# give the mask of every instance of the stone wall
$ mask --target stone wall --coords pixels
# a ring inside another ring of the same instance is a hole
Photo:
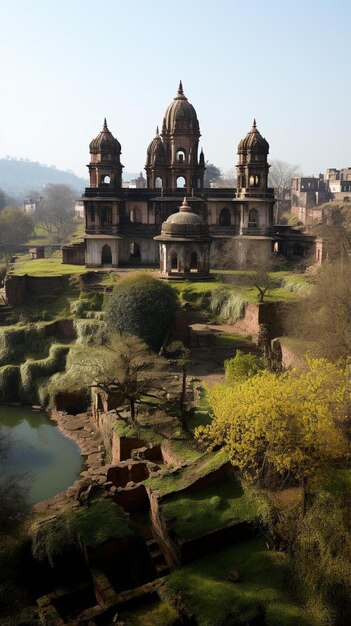
[[[85,246],[84,242],[75,244],[62,247],[62,263],[66,264],[81,265],[85,265]]]
[[[22,304],[38,297],[59,295],[65,288],[67,283],[67,277],[62,276],[48,277],[37,277],[26,275],[20,276],[9,274],[5,280],[5,295],[6,299],[10,305]]]
[[[263,303],[255,304],[249,303],[246,307],[244,317],[236,322],[235,326],[244,332],[251,335],[255,341],[256,340],[260,331],[260,327],[263,323],[268,326],[269,339],[272,339],[283,334],[284,332],[284,323],[289,305],[288,303],[280,302],[265,302]]]

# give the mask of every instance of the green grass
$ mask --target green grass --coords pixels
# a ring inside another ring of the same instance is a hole
[[[81,539],[86,546],[96,546],[109,541],[133,535],[133,530],[128,520],[121,509],[116,504],[111,501],[103,500],[94,501],[87,507],[83,507],[72,509],[68,514],[69,523],[73,530]]]
[[[203,452],[196,445],[195,441],[186,439],[187,440],[172,440],[172,439],[168,441],[169,447],[174,454],[181,463],[186,462],[193,462],[199,459],[203,456]]]
[[[11,274],[21,276],[27,274],[31,276],[57,276],[77,274],[83,274],[90,270],[83,265],[78,265],[62,264],[62,251],[56,251],[51,258],[31,260],[29,255],[20,255],[11,268]]]
[[[143,603],[139,606],[132,610],[122,611],[119,615],[120,621],[129,625],[127,626],[172,626],[176,623],[178,623],[178,614],[176,610],[165,602],[157,599]]]
[[[167,470],[159,477],[148,478],[145,482],[145,486],[158,491],[160,495],[164,495],[182,490],[193,483],[200,478],[221,467],[228,459],[226,452],[223,449],[215,453],[205,453],[196,461],[188,467],[179,469],[175,472],[171,470]]]
[[[190,610],[194,612],[199,626],[223,626],[224,623],[229,624],[244,625],[257,616],[265,614],[264,623],[268,626],[320,626],[294,600],[288,585],[289,576],[288,559],[284,553],[266,550],[264,539],[249,540],[198,560],[172,573],[165,584],[170,598],[181,594]],[[234,568],[240,572],[240,582],[232,583],[227,579],[228,572]]]
[[[246,495],[238,481],[229,479],[216,485],[210,486],[196,493],[180,494],[165,502],[162,506],[162,514],[168,521],[173,520],[172,529],[181,540],[189,540],[225,526],[232,522],[250,521],[256,518],[256,509],[254,501]]]

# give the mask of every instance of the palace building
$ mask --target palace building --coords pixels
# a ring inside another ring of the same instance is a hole
[[[121,144],[109,129],[105,118],[102,130],[90,144],[89,185],[83,195],[85,222],[84,245],[64,246],[63,251],[63,263],[84,263],[90,267],[112,267],[146,265],[158,266],[160,262],[160,250],[166,250],[170,232],[176,231],[176,225],[161,232],[162,224],[179,211],[185,196],[187,207],[175,221],[183,221],[183,235],[186,229],[185,219],[187,212],[198,216],[209,232],[206,236],[211,243],[205,246],[207,256],[210,248],[213,261],[225,240],[231,239],[238,263],[242,265],[248,264],[264,252],[271,252],[277,237],[273,227],[274,190],[268,187],[268,162],[269,144],[261,135],[254,120],[251,128],[237,146],[237,188],[204,188],[205,158],[203,151],[199,151],[200,127],[195,108],[186,98],[181,81],[177,93],[165,111],[161,131],[157,128],[155,136],[148,146],[145,166],[147,181],[146,188],[122,187]],[[208,271],[208,261],[193,251],[191,273]],[[166,272],[177,271],[177,261],[172,259]]]

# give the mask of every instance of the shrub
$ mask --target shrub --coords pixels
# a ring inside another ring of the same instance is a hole
[[[34,324],[27,324],[22,326],[4,328],[0,330],[0,365],[4,365],[10,363],[18,362],[23,359],[24,355],[27,353],[32,353],[37,354],[40,349],[42,351],[46,335],[44,326],[38,326]]]
[[[255,375],[264,368],[261,358],[252,353],[245,354],[241,351],[237,350],[234,358],[226,360],[224,364],[225,366],[225,383],[231,386],[246,379]]]
[[[154,350],[159,349],[171,324],[177,304],[177,298],[176,293],[171,286],[143,272],[139,272],[121,279],[115,288],[106,307],[105,314],[108,332],[113,333],[119,332],[140,337]]]
[[[4,403],[13,402],[19,401],[19,390],[20,374],[20,370],[18,365],[7,365],[0,368],[0,402]]]
[[[225,287],[220,287],[213,290],[211,295],[210,306],[211,311],[217,315],[220,320],[235,323],[235,321],[243,317],[247,303],[241,295],[232,290]]]
[[[34,360],[28,359],[25,363],[20,366],[21,384],[21,395],[24,401],[29,402],[37,402],[39,386],[43,378],[47,378],[57,372],[64,369],[65,366],[67,353],[69,349],[67,346],[62,346],[55,344],[53,344],[50,349],[48,358],[38,360]]]
[[[102,321],[94,319],[90,319],[84,320],[80,319],[74,321],[74,325],[77,335],[77,343],[85,345],[95,345],[93,346],[103,345],[106,341],[106,324]]]

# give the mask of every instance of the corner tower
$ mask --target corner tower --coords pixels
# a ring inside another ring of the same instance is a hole
[[[148,147],[146,164],[145,168],[147,173],[147,188],[162,187],[171,191],[180,188],[189,192],[194,189],[202,189],[205,167],[203,152],[198,159],[198,149],[200,134],[199,123],[195,109],[185,96],[183,90],[182,82],[180,81],[177,94],[166,110],[163,121],[161,134],[157,129],[156,135]]]

